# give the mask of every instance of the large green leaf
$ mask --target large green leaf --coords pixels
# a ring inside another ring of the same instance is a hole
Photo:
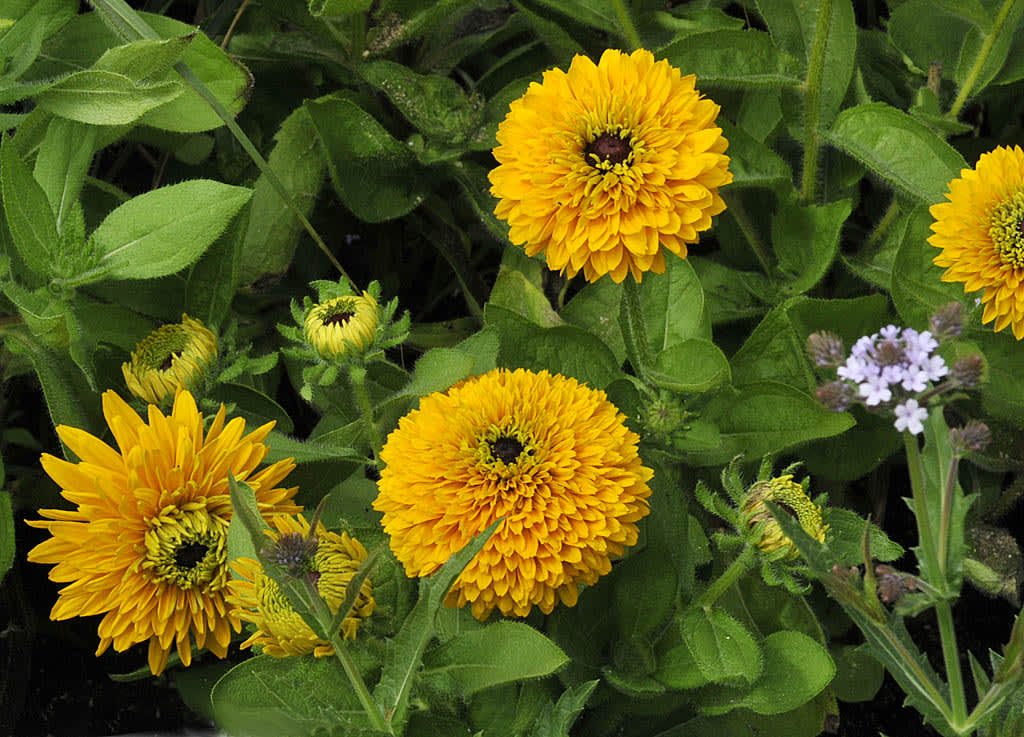
[[[52,274],[54,270],[53,260],[57,246],[58,238],[55,218],[44,191],[17,153],[12,139],[5,135],[0,150],[0,185],[2,189],[4,211],[15,247],[27,267],[37,274],[43,276]]]
[[[680,618],[679,622],[684,642],[704,679],[713,683],[754,683],[762,673],[763,662],[761,651],[750,632],[734,618],[720,609],[705,610],[699,607],[686,611]]]
[[[772,242],[781,270],[793,279],[785,286],[793,292],[802,293],[814,287],[827,273],[838,251],[841,230],[852,209],[851,201],[846,199],[820,206],[800,206],[793,204],[781,207],[772,219]]]
[[[174,273],[192,264],[223,232],[231,220],[252,195],[252,190],[209,180],[192,180],[150,191],[133,198],[112,211],[90,236],[100,256],[98,276],[127,279],[149,279]]]
[[[328,169],[337,194],[345,206],[361,220],[374,223],[395,219],[415,209],[425,199],[417,175],[415,158],[409,149],[393,137],[377,120],[351,100],[337,95],[306,101],[305,107],[312,121],[327,160]]]
[[[78,199],[87,170],[92,161],[97,131],[94,127],[55,116],[49,123],[35,163],[34,176],[44,191],[55,218],[55,224],[58,232],[62,231],[65,220]]]
[[[797,87],[801,82],[798,63],[793,57],[776,48],[767,34],[754,30],[718,30],[686,36],[663,49],[658,53],[684,72],[696,74],[698,87],[750,88]]]
[[[925,204],[942,202],[949,182],[957,177],[966,164],[962,156],[936,133],[907,114],[883,102],[859,105],[845,110],[838,115],[826,137],[828,141],[868,167],[901,193]]]
[[[656,354],[676,344],[692,338],[711,339],[710,319],[706,309],[704,292],[699,278],[689,260],[681,260],[670,255],[666,260],[666,271],[662,274],[647,273],[639,289],[642,313],[652,354]]]
[[[126,75],[100,70],[91,69],[72,73],[36,96],[36,102],[40,108],[56,115],[87,124],[109,126],[124,125],[136,122],[147,112],[176,98],[184,92],[183,83],[172,81],[143,84],[138,84]]]
[[[519,622],[499,621],[481,629],[464,632],[424,655],[425,678],[430,678],[430,670],[436,670],[454,682],[459,693],[468,696],[486,688],[525,679],[542,677],[556,672],[568,662],[568,658],[557,645],[535,629]]]
[[[934,258],[942,252],[928,243],[927,239],[931,233],[930,226],[933,220],[927,208],[921,205],[910,214],[901,244],[893,262],[891,289],[893,303],[906,325],[922,329],[926,327],[930,316],[947,303],[966,300],[961,283],[941,281],[944,269],[934,264]]]
[[[12,566],[15,553],[15,535],[13,511],[10,494],[5,491],[0,491],[0,583],[2,583],[7,572]],[[3,486],[3,463],[0,459],[0,486]]]
[[[656,356],[653,368],[649,370],[649,376],[656,385],[681,394],[703,393],[730,381],[730,368],[728,360],[719,348],[711,341],[698,339],[689,339],[669,347]]]

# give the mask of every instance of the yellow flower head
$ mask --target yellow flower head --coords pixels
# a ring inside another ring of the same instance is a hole
[[[140,342],[132,353],[130,362],[122,363],[122,370],[127,387],[131,393],[145,402],[159,405],[166,399],[173,397],[179,387],[193,389],[195,384],[205,373],[218,354],[216,336],[200,322],[184,314],[181,323],[163,325]]]
[[[450,607],[471,604],[474,617],[484,621],[496,606],[505,615],[526,616],[534,604],[547,614],[558,600],[571,607],[577,602],[578,583],[592,584],[611,570],[611,562],[637,541],[637,521],[648,514],[649,481],[654,473],[643,465],[637,451],[638,436],[624,425],[624,417],[604,394],[563,376],[522,370],[497,369],[420,400],[420,407],[401,419],[398,428],[390,434],[380,455],[385,463],[374,508],[381,511],[392,549],[409,576],[429,576],[497,518],[505,519],[456,581],[444,602]]]
[[[318,637],[293,608],[274,580],[267,576],[259,562],[249,558],[239,558],[231,564],[240,577],[229,582],[228,602],[233,605],[232,615],[256,625],[256,632],[241,644],[242,649],[256,645],[265,653],[278,658],[313,653],[318,658],[335,654],[331,643]],[[312,543],[307,546],[310,524],[301,516],[276,516],[269,521],[275,530],[266,532],[276,544],[274,550],[289,560],[279,560],[280,564],[303,569],[303,575],[311,576],[332,614],[336,614],[346,595],[348,585],[368,554],[363,545],[343,532],[339,534],[327,531],[320,523]],[[351,615],[343,621],[341,628],[344,639],[354,639],[361,619],[369,617],[375,609],[371,583],[368,578],[362,584]]]
[[[238,417],[226,423],[223,405],[205,432],[203,419],[190,392],[179,390],[169,417],[150,404],[147,424],[113,390],[103,393],[103,411],[119,451],[81,429],[58,425],[59,437],[81,461],[75,464],[43,453],[41,465],[76,509],[41,509],[42,520],[28,520],[29,525],[49,530],[52,537],[29,551],[28,561],[54,565],[49,579],[65,584],[49,616],[56,620],[100,614],[98,656],[112,644],[120,652],[139,642],[149,641],[149,666],[155,675],[163,671],[173,646],[186,666],[191,662],[193,642],[197,649],[207,648],[220,658],[225,656],[232,628],[239,632],[239,618],[229,613],[225,601],[227,580],[226,539],[232,512],[228,486],[228,472],[252,486],[263,515],[298,512],[291,500],[298,489],[277,486],[295,466],[289,458],[256,471],[267,451],[264,441],[274,423],[269,423],[243,436],[246,421]]]
[[[1024,339],[1024,152],[1018,145],[1012,148],[1000,147],[981,155],[975,169],[962,169],[960,177],[949,182],[948,202],[933,205],[929,211],[936,220],[931,226],[933,233],[927,241],[943,251],[933,259],[935,264],[946,268],[942,281],[963,283],[965,293],[984,289],[981,299],[985,304],[982,323],[995,321],[994,330],[999,332],[1009,325],[1016,339]]]
[[[597,65],[585,56],[576,55],[567,73],[555,68],[544,73],[542,83],[532,83],[523,97],[513,102],[497,133],[498,146],[492,151],[499,165],[490,172],[491,194],[500,199],[494,212],[510,225],[510,240],[532,256],[544,250],[548,266],[573,276],[582,269],[588,282],[607,274],[620,283],[629,272],[639,282],[645,271],[664,272],[665,264],[661,246],[685,259],[688,244],[698,242],[698,233],[711,227],[711,217],[726,209],[717,189],[733,180],[725,153],[728,143],[714,123],[720,107],[696,91],[694,75],[683,76],[665,60],[656,62],[650,51],[638,50],[628,55],[616,50],[606,50]]]
[[[809,497],[801,484],[794,482],[790,474],[763,481],[756,482],[750,488],[741,511],[747,528],[752,528],[763,521],[767,523],[756,545],[763,553],[770,554],[786,548],[785,560],[793,560],[799,556],[799,551],[789,538],[785,536],[776,520],[765,506],[764,501],[771,501],[781,507],[798,521],[806,533],[823,543],[829,525],[823,525],[821,510]]]
[[[360,352],[365,350],[372,344],[379,319],[377,301],[365,290],[361,296],[348,296],[338,297],[313,306],[306,315],[304,326],[305,337],[321,356],[328,359],[340,357],[351,351]]]

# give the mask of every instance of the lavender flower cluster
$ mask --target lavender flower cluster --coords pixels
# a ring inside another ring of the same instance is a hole
[[[843,411],[858,400],[873,411],[893,410],[895,429],[916,434],[923,432],[923,422],[928,418],[928,400],[957,387],[970,388],[980,381],[983,365],[981,356],[969,356],[959,360],[951,369],[936,352],[941,340],[960,335],[962,315],[960,305],[954,302],[932,317],[929,330],[921,331],[889,325],[872,335],[860,337],[846,357],[840,337],[825,331],[812,334],[808,339],[807,352],[817,366],[835,368],[839,379],[821,386],[817,393],[819,399],[835,411]]]

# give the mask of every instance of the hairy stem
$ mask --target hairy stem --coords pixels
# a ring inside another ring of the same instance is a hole
[[[756,549],[748,544],[743,551],[722,573],[718,578],[713,581],[695,603],[708,612],[718,598],[723,594],[743,575],[753,567],[756,562],[757,556]]]
[[[800,200],[804,204],[812,204],[816,197],[816,186],[820,144],[821,91],[824,75],[825,57],[832,16],[833,0],[819,0],[817,19],[808,65],[808,70],[804,88],[804,153]]]
[[[628,274],[623,283],[623,291],[620,312],[620,323],[630,362],[638,376],[649,383],[648,376],[648,371],[653,362],[649,345],[639,298],[639,286]]]
[[[966,702],[962,671],[960,666],[956,634],[952,618],[950,603],[946,600],[940,600],[935,605],[939,628],[947,679],[950,687],[952,712],[952,726],[957,730],[965,723],[967,716]]]
[[[1010,12],[1018,0],[1004,0],[988,32],[985,36],[981,47],[947,115],[948,118],[956,119],[967,101],[987,61],[993,46]]]
[[[354,397],[364,423],[376,467],[381,469],[380,452],[383,444],[380,429],[375,419],[372,404],[366,386],[366,369],[363,365],[352,364],[349,368],[349,375]]]

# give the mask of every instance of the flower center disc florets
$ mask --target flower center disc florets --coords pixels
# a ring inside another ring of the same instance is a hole
[[[529,434],[517,426],[513,425],[507,428],[492,428],[486,433],[478,447],[478,456],[482,469],[488,473],[496,473],[503,479],[525,472],[528,460],[534,458],[535,444]]]
[[[587,162],[596,168],[602,170],[612,169],[616,165],[625,162],[628,166],[632,161],[633,149],[631,145],[631,135],[623,130],[616,133],[607,132],[599,135],[588,143],[584,149],[584,156]]]
[[[188,509],[182,510],[172,506],[163,510],[158,517],[152,519],[145,537],[146,554],[142,566],[152,580],[169,582],[182,589],[197,588],[204,592],[220,589],[225,583],[227,522],[217,517],[210,516],[205,509]]]
[[[337,325],[345,325],[355,314],[354,310],[342,309],[323,318],[322,322],[324,326]]]
[[[990,219],[989,234],[996,248],[1001,262],[1014,268],[1024,268],[1024,191],[1019,191],[994,208]]]

